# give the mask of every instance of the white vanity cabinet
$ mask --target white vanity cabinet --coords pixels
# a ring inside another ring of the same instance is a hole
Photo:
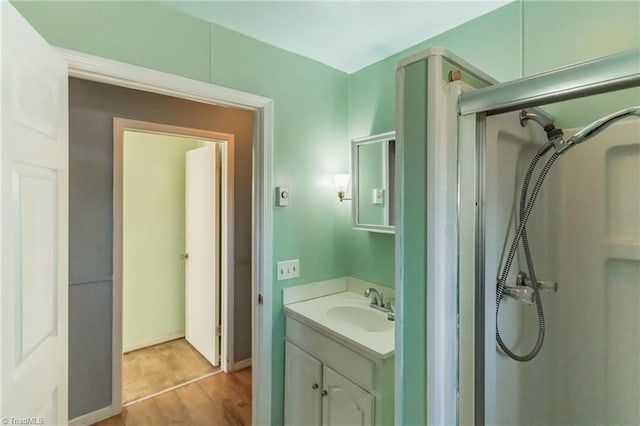
[[[323,370],[322,426],[328,426],[343,425],[364,426],[373,424],[374,412],[374,404],[375,398],[370,394],[326,365]]]
[[[391,425],[393,421],[393,355],[382,359],[342,340],[338,336],[307,323],[304,319],[295,317],[289,312],[286,317],[284,424],[290,426],[346,426]]]
[[[287,340],[285,348],[285,412],[284,416],[286,425],[296,426],[301,425],[320,425],[322,412],[321,398],[322,392],[322,363]]]

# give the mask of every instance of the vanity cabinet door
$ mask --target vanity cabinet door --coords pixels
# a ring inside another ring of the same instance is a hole
[[[322,422],[323,426],[359,426],[372,425],[374,416],[374,397],[355,384],[325,365],[323,371],[323,405]]]
[[[321,422],[322,386],[322,363],[287,340],[285,348],[285,378],[284,423],[288,426],[319,426]]]

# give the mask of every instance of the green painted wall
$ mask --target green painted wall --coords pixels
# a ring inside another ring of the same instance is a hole
[[[147,344],[151,341],[184,332],[185,322],[185,311],[184,262],[180,257],[185,248],[185,153],[200,146],[198,141],[170,136],[124,131],[123,158],[123,342],[125,351],[129,348]]]
[[[402,383],[398,390],[402,401],[399,413],[402,425],[417,425],[426,424],[425,389],[426,367],[426,311],[423,306],[426,296],[426,273],[425,260],[427,255],[425,243],[427,206],[427,171],[425,167],[428,146],[424,142],[427,138],[427,126],[425,118],[428,114],[427,101],[427,65],[425,60],[409,66],[405,71],[404,110],[404,141],[401,152],[405,163],[402,171],[404,184],[400,196],[403,201],[400,213],[403,226],[408,232],[403,233],[401,248],[403,254],[402,265],[404,272],[404,283],[402,294],[402,303],[403,321],[400,329],[406,343],[401,354],[404,374]]]

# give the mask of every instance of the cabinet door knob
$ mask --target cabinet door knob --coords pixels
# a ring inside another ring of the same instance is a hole
[[[324,391],[323,389],[322,394],[323,397],[328,395],[328,393],[325,389]]]
[[[312,389],[316,390],[317,388],[318,390],[319,385],[316,383],[315,382],[312,386]]]

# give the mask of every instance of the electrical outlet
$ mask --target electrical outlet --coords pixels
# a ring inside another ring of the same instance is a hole
[[[285,261],[277,262],[277,279],[278,281],[290,279],[294,278],[299,277],[299,259],[294,259]]]

